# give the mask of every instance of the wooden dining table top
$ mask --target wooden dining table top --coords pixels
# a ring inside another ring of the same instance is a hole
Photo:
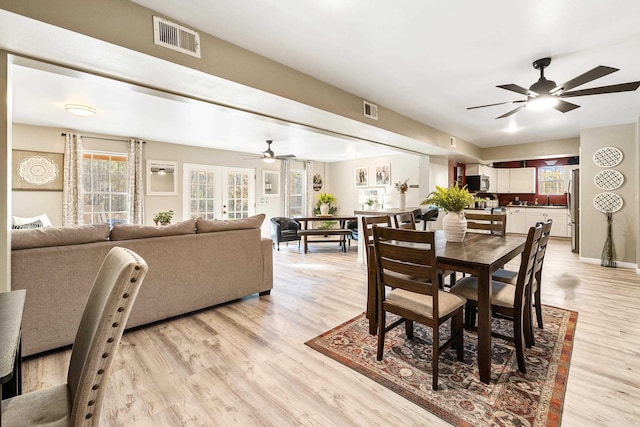
[[[442,231],[438,229],[435,233],[436,247],[436,254],[438,262],[463,266],[473,265],[478,266],[482,265],[489,266],[506,258],[512,259],[514,252],[520,253],[524,248],[526,240],[525,236],[519,236],[509,235],[505,236],[467,232],[464,241],[459,243],[455,242],[447,242]]]

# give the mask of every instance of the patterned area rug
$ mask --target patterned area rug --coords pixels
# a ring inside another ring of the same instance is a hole
[[[457,362],[454,349],[449,349],[440,358],[439,391],[433,391],[431,387],[431,330],[415,323],[414,341],[407,341],[403,324],[386,334],[384,358],[380,363],[376,359],[377,337],[368,334],[368,321],[363,314],[307,342],[309,346],[372,379],[456,426],[559,426],[560,424],[574,334],[578,313],[554,307],[543,306],[544,330],[535,327],[535,346],[525,350],[527,373],[522,375],[518,370],[513,344],[497,338],[492,338],[492,379],[490,384],[484,384],[479,379],[476,350],[477,338],[475,332],[465,332],[465,362]],[[493,319],[493,329],[511,337],[511,322]],[[448,322],[441,329],[441,337],[449,337]],[[388,323],[396,319],[388,315]]]

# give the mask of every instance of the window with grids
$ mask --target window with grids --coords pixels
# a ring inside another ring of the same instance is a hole
[[[84,224],[111,222],[112,224],[121,222],[130,223],[129,213],[130,197],[127,172],[128,168],[128,161],[125,153],[114,153],[83,151],[83,175],[82,182],[84,194]]]
[[[545,195],[555,195],[564,194],[564,166],[544,166],[538,168],[538,194]]]
[[[305,216],[305,174],[303,170],[290,170],[289,179],[290,199],[289,197],[290,207],[289,216]]]
[[[250,176],[247,172],[239,171],[229,171],[227,174],[227,185],[228,197],[227,199],[228,207],[227,211],[228,219],[238,219],[247,218],[249,215],[249,180]]]
[[[213,170],[199,169],[192,169],[190,179],[190,189],[191,193],[190,198],[190,218],[215,219],[215,173]]]

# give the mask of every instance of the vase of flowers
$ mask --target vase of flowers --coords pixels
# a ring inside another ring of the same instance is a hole
[[[443,219],[443,230],[447,241],[452,242],[462,242],[466,234],[467,222],[463,212],[465,208],[477,199],[467,190],[466,186],[461,188],[455,185],[448,188],[444,188],[439,186],[422,201],[420,205],[434,205],[443,208],[447,213]]]
[[[399,191],[399,209],[404,210],[406,207],[406,191],[407,193],[409,187],[408,182],[408,178],[402,182],[398,182],[394,183],[395,189]]]

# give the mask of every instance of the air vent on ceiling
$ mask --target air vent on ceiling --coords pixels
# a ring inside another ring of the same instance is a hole
[[[195,31],[158,17],[153,16],[154,32],[154,43],[174,50],[200,58],[200,41],[199,34]]]
[[[457,143],[456,142],[456,138],[452,136],[450,136],[450,147],[452,148],[456,148]]]
[[[370,118],[374,120],[378,120],[378,109],[377,105],[368,102],[363,100],[363,102],[364,116]]]

